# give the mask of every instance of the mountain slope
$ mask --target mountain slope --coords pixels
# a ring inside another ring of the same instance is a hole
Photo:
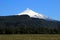
[[[49,33],[47,34],[55,33],[53,34],[58,33],[60,33],[60,22],[58,21],[48,21],[43,19],[35,18],[31,18],[30,16],[26,15],[14,15],[12,16],[1,16],[0,19],[0,33],[3,34],[1,33],[9,34],[13,34],[11,33],[17,34],[15,33],[24,34],[38,34],[45,33],[43,34],[47,33],[45,34]]]
[[[29,9],[28,9],[23,12],[16,15],[6,16],[0,16],[0,34],[60,34],[60,21],[50,19],[47,17],[41,14],[35,12]]]

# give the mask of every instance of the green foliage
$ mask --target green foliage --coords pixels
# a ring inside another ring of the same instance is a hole
[[[23,15],[19,16],[1,16],[0,19],[0,34],[60,34],[60,22],[58,21],[49,21],[42,19],[35,18],[31,18],[27,15]]]

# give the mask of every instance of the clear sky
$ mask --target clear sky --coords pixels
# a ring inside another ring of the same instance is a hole
[[[42,14],[49,17],[53,19],[60,20],[60,0],[0,0],[0,16],[4,16],[9,15],[17,14],[25,10],[27,9],[25,8],[28,8],[32,9],[32,10]]]

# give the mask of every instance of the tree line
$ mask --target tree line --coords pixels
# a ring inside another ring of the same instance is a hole
[[[60,34],[60,22],[58,21],[48,21],[43,19],[31,18],[30,17],[26,15],[27,16],[13,16],[9,17],[11,16],[7,17],[2,17],[4,18],[0,17],[0,34]]]

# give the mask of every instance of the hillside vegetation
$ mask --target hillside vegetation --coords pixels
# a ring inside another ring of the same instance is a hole
[[[60,21],[51,20],[47,20],[35,18],[31,18],[27,15],[22,15],[20,16],[15,15],[11,16],[0,16],[0,34],[60,34]]]

